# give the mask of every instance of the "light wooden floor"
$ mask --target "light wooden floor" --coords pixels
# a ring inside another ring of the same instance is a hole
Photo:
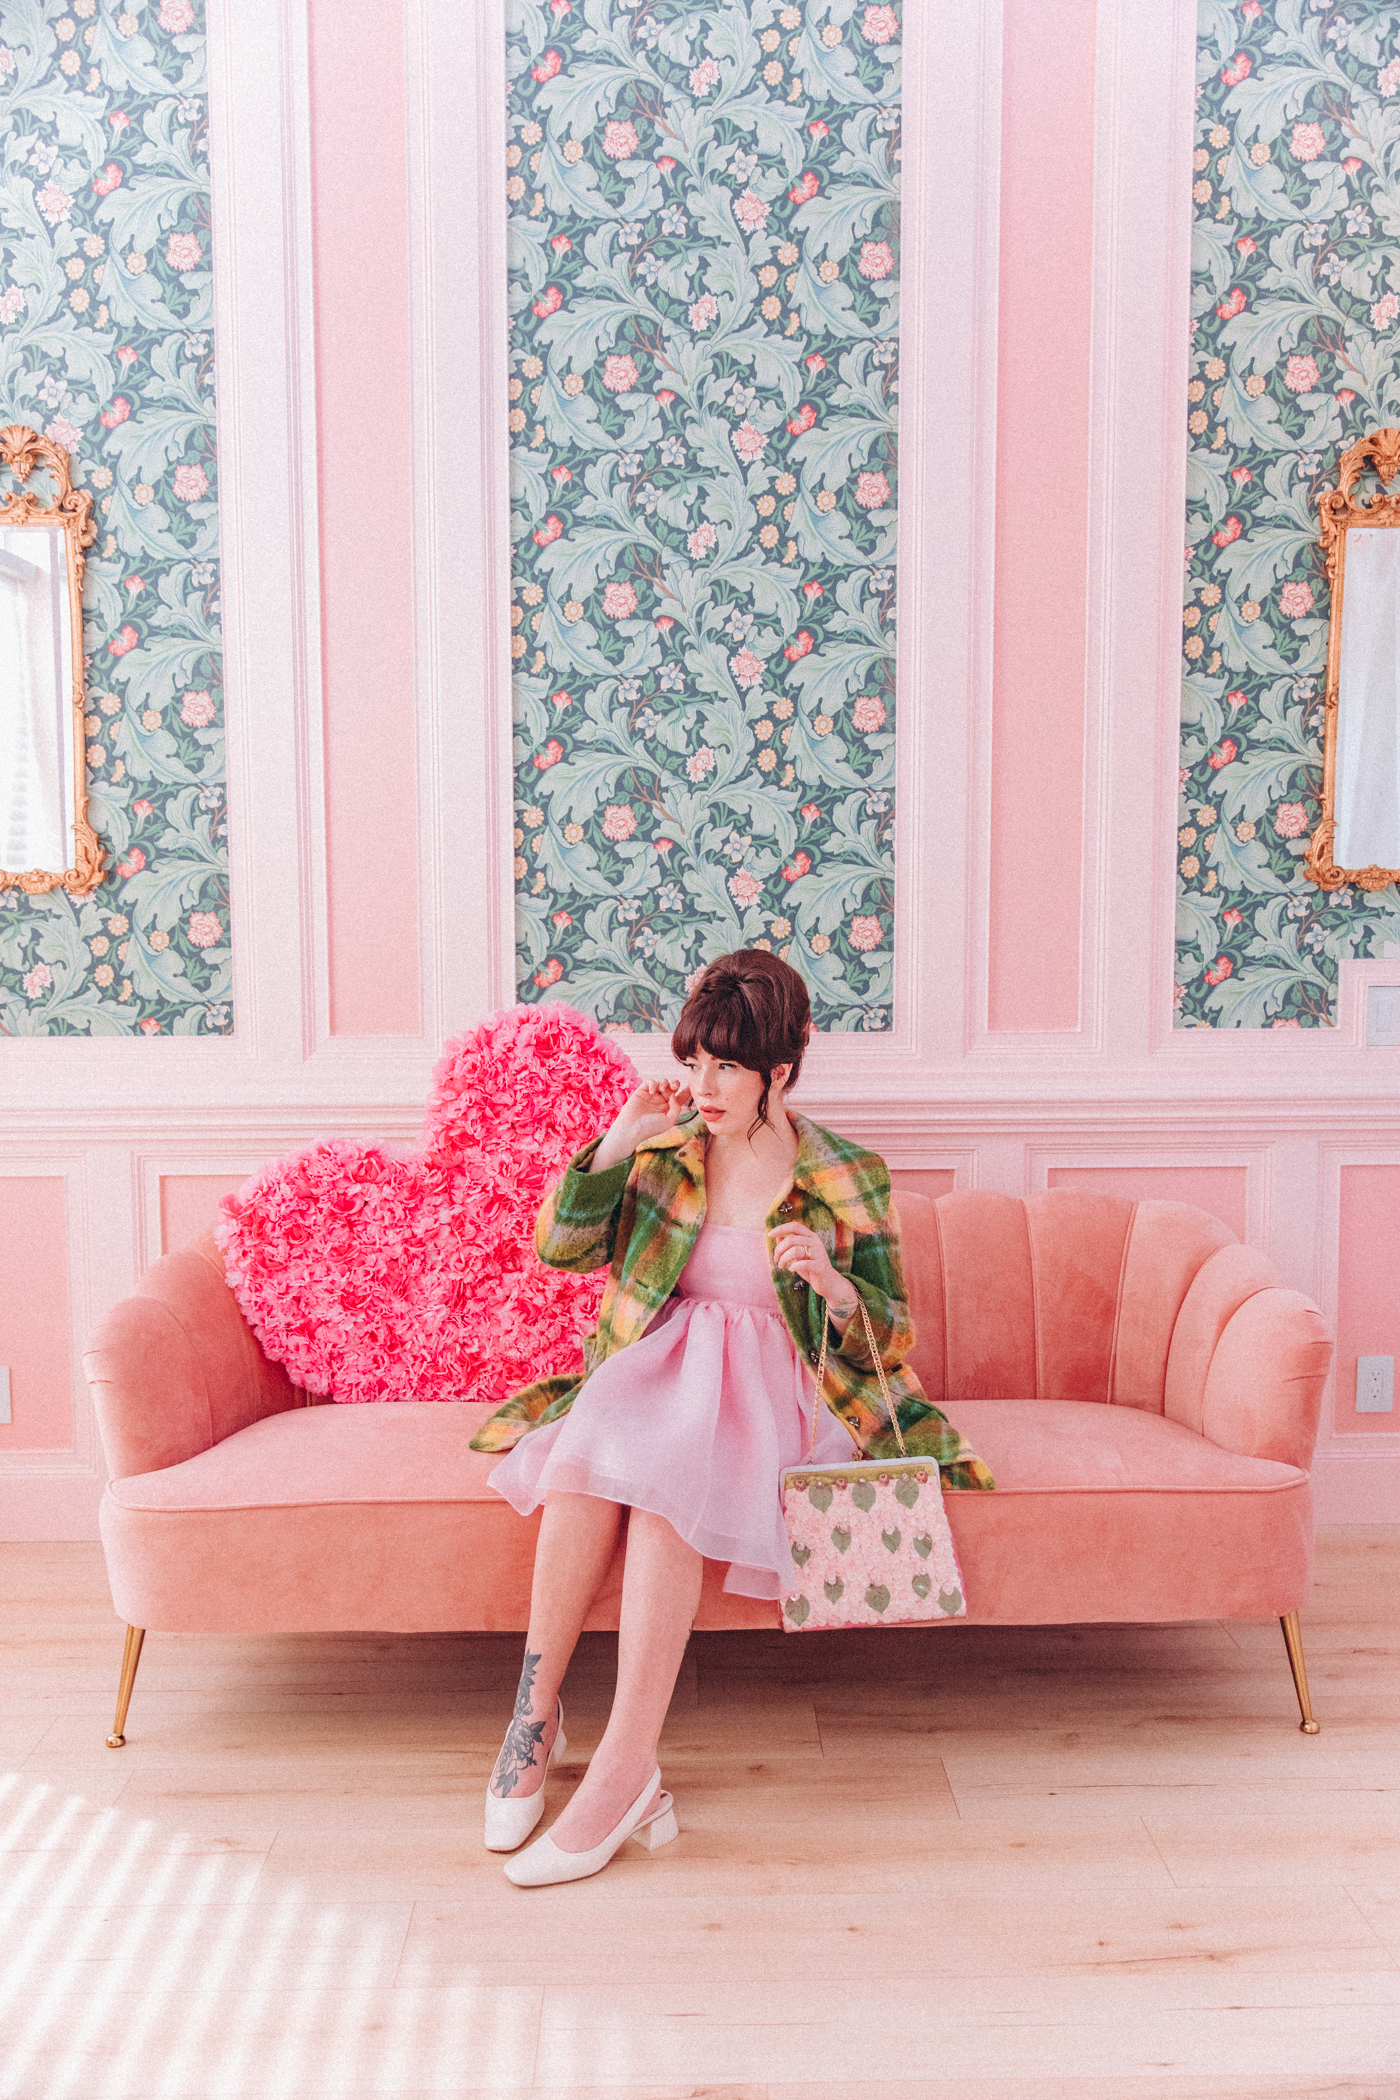
[[[683,1837],[654,1858],[631,1846],[600,1878],[576,1888],[517,1892],[480,1844],[480,1795],[509,1710],[520,1645],[508,1637],[149,1638],[123,1752],[105,1750],[120,1647],[96,1547],[0,1547],[4,1653],[0,1709],[0,2095],[5,2100],[313,2100],[523,2093],[661,2100],[1243,2100],[1400,2096],[1400,1529],[1327,1535],[1305,1633],[1321,1736],[1302,1737],[1277,1623],[1025,1630],[929,1629],[841,1636],[709,1635],[693,1639],[662,1751]],[[612,1642],[587,1638],[565,1688],[570,1740],[585,1755],[606,1715]],[[578,1766],[550,1783],[559,1804]]]

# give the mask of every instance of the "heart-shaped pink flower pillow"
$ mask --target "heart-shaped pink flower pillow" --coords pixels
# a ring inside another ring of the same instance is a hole
[[[294,1384],[339,1401],[502,1399],[524,1383],[578,1363],[580,1342],[595,1321],[604,1279],[549,1269],[533,1252],[532,1233],[538,1207],[572,1155],[612,1122],[638,1077],[619,1046],[568,1005],[550,1003],[500,1012],[448,1044],[435,1070],[420,1149],[407,1157],[378,1144],[325,1140],[259,1170],[236,1195],[224,1199],[216,1234],[239,1305],[269,1358],[284,1364]]]

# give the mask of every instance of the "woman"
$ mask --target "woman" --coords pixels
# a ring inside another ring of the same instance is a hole
[[[807,1456],[823,1325],[833,1326],[816,1441],[817,1463],[896,1450],[856,1303],[863,1297],[909,1449],[936,1458],[954,1485],[990,1486],[991,1476],[927,1399],[904,1361],[913,1343],[884,1162],[786,1109],[810,1029],[809,997],[798,972],[765,950],[744,950],[709,964],[685,1004],[671,1046],[687,1077],[639,1085],[607,1133],[577,1155],[541,1210],[534,1243],[546,1263],[583,1272],[612,1264],[596,1331],[584,1344],[584,1378],[549,1378],[513,1397],[481,1430],[475,1448],[510,1450],[490,1481],[523,1515],[544,1504],[534,1569],[530,1623],[515,1711],[487,1793],[487,1847],[515,1849],[540,1819],[547,1766],[564,1748],[558,1690],[587,1612],[628,1520],[616,1695],[607,1728],[582,1782],[550,1832],[504,1870],[520,1886],[595,1874],[631,1834],[655,1846],[677,1835],[670,1799],[662,1790],[655,1752],[698,1602],[704,1556],[730,1562],[725,1588],[743,1595],[779,1599],[790,1563],[779,1498],[781,1470]]]

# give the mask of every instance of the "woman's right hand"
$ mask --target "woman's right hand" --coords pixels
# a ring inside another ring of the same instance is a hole
[[[663,1079],[644,1082],[636,1088],[604,1137],[588,1171],[604,1172],[634,1152],[639,1144],[674,1126],[691,1103],[691,1091],[687,1081]]]

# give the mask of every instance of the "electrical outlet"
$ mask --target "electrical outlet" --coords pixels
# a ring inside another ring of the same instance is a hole
[[[1388,1412],[1393,1411],[1394,1360],[1392,1356],[1360,1356],[1357,1362],[1356,1412],[1368,1413]]]
[[[8,1366],[0,1366],[0,1424],[8,1425],[12,1422],[11,1403],[10,1372]]]
[[[1400,985],[1386,985],[1372,984],[1367,989],[1366,1026],[1366,1042],[1369,1047],[1391,1046],[1400,1045]]]

